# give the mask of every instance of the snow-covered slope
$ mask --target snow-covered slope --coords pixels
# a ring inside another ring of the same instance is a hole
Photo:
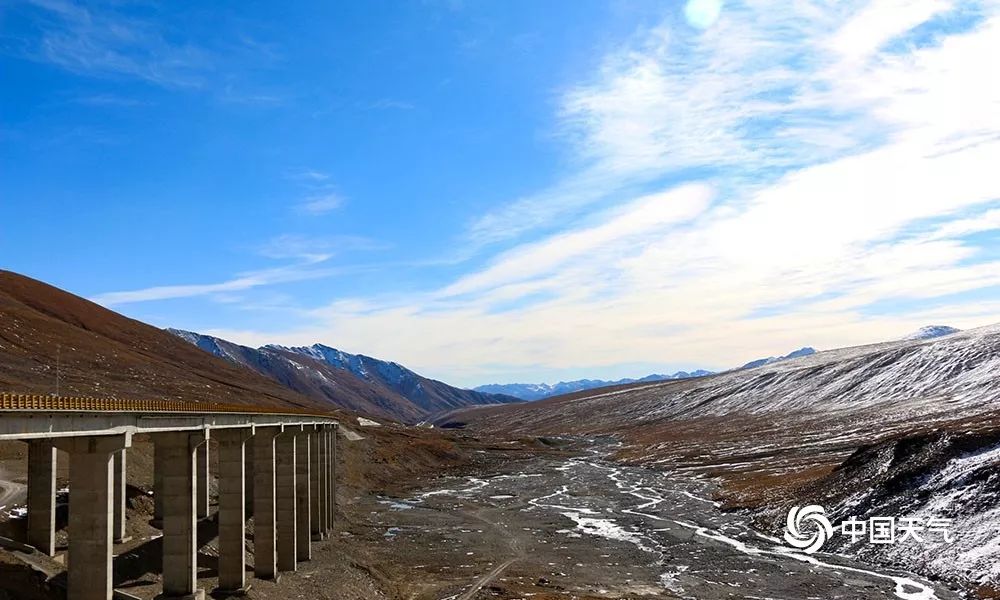
[[[835,536],[825,550],[846,553],[871,561],[919,572],[931,577],[964,580],[974,585],[993,585],[1000,580],[1000,431],[971,432],[934,431],[891,440],[858,450],[833,473],[803,490],[798,497],[769,511],[775,534],[792,504],[813,503],[823,505],[835,527],[849,518],[894,517],[899,525],[914,524],[914,528],[899,534],[893,544],[871,544],[866,537],[853,540],[846,536]]]
[[[916,412],[923,403],[947,404],[952,412],[967,409],[974,411],[1000,402],[1000,326],[992,326],[927,340],[910,340],[826,351],[771,363],[755,368],[732,371],[697,380],[653,384],[618,393],[614,405],[615,420],[633,423],[683,416],[687,418],[712,415],[808,412],[867,411],[913,401]],[[608,400],[596,394],[572,402],[563,408],[572,411],[598,411]]]

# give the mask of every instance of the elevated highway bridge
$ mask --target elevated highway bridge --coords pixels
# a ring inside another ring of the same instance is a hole
[[[218,470],[219,592],[238,593],[247,590],[246,523],[251,514],[254,519],[254,578],[273,579],[311,557],[310,543],[328,537],[334,518],[337,421],[333,417],[304,409],[280,409],[169,400],[127,400],[108,398],[63,397],[0,393],[0,440],[28,443],[27,544],[50,556],[55,556],[57,450],[68,452],[70,486],[67,564],[68,599],[73,600],[110,600],[113,594],[112,555],[114,542],[125,540],[127,453],[136,434],[148,434],[154,446],[154,520],[163,531],[162,597],[202,599],[206,592],[197,587],[197,521],[209,516],[209,439],[218,443]]]

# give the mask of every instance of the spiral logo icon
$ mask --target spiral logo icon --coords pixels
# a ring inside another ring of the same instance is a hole
[[[805,552],[811,554],[819,550],[833,534],[833,526],[825,514],[825,509],[818,505],[810,505],[804,507],[794,506],[788,513],[784,538],[788,544]]]

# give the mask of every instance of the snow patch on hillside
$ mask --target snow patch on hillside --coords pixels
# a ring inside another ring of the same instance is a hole
[[[936,338],[960,332],[961,330],[950,326],[934,325],[929,326],[925,326],[901,339],[904,340],[923,340]]]

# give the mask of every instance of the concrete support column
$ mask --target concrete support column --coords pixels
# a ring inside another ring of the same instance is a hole
[[[321,426],[313,426],[313,430],[310,436],[310,475],[309,480],[311,505],[310,510],[310,532],[312,540],[317,541],[325,539],[326,533],[322,526],[321,513],[325,510],[323,507],[321,465],[321,443],[322,431]]]
[[[157,456],[162,454],[163,482],[163,596],[190,599],[204,599],[204,591],[197,588],[197,564],[196,479],[195,473],[197,448],[207,442],[207,432],[171,432],[155,434],[154,439]]]
[[[55,445],[69,453],[70,479],[70,500],[68,574],[68,597],[74,600],[110,600],[112,596],[112,498],[113,466],[112,453],[131,445],[131,436],[127,434],[65,438],[54,441]]]
[[[286,425],[285,432],[276,438],[275,460],[276,464],[276,517],[277,539],[277,566],[279,571],[297,571],[297,556],[296,479],[296,434],[301,431],[301,425],[297,429]]]
[[[254,456],[253,460],[254,478],[254,564],[255,577],[262,579],[276,579],[277,572],[275,524],[275,436],[281,432],[281,427],[256,428],[253,443]]]
[[[317,433],[320,441],[320,503],[322,507],[320,515],[320,525],[324,538],[329,534],[330,527],[328,510],[330,485],[328,465],[329,457],[329,446],[326,426],[321,425],[320,429]]]
[[[247,519],[253,516],[254,485],[254,453],[251,445],[245,453],[246,457],[245,480],[246,507],[245,514]]]
[[[162,527],[163,509],[163,466],[164,452],[158,451],[154,443],[154,478],[153,490],[154,504],[153,523],[157,526]]]
[[[328,426],[328,442],[329,446],[328,455],[329,484],[327,514],[327,526],[329,532],[334,528],[336,500],[336,431],[335,426]]]
[[[247,590],[246,579],[246,550],[245,546],[246,524],[246,446],[253,433],[251,428],[239,429],[221,429],[213,432],[213,436],[218,442],[218,484],[219,490],[218,505],[219,545],[218,571],[219,575],[219,590],[228,594],[241,594]]]
[[[57,450],[50,440],[33,440],[28,443],[28,487],[27,491],[28,525],[27,542],[41,552],[52,557],[55,553],[56,480]]]
[[[297,561],[301,562],[311,560],[311,512],[310,489],[311,479],[310,475],[311,467],[310,456],[311,452],[310,433],[308,428],[297,435],[296,444],[296,519]]]
[[[113,453],[113,514],[112,535],[115,543],[122,543],[128,541],[126,534],[126,495],[127,451],[123,449]]]
[[[210,454],[209,443],[206,442],[198,447],[197,452],[197,518],[205,518],[209,516],[210,508],[210,492],[209,488],[210,476]]]

